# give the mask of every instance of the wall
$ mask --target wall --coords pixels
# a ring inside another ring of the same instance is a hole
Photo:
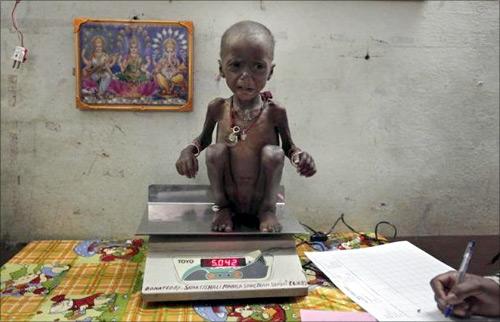
[[[275,73],[268,87],[287,108],[294,140],[316,158],[318,174],[310,179],[301,178],[287,163],[282,182],[286,186],[288,207],[296,217],[314,227],[327,229],[342,212],[350,224],[358,229],[369,230],[380,220],[388,220],[397,225],[400,235],[457,234],[499,234],[499,5],[497,1],[470,1],[270,2],[179,2],[169,2],[96,2],[77,1],[49,2],[22,1],[17,10],[17,22],[25,34],[25,42],[30,51],[30,60],[18,70],[12,70],[10,56],[18,40],[9,20],[14,1],[1,1],[1,237],[8,241],[61,238],[119,237],[133,234],[145,209],[147,186],[152,183],[209,183],[204,166],[194,181],[178,176],[174,164],[180,150],[200,131],[207,103],[214,97],[230,95],[224,83],[216,80],[219,40],[224,30],[237,20],[250,19],[264,23],[273,31],[277,40]],[[195,27],[195,82],[194,111],[190,113],[160,113],[81,111],[75,108],[72,18],[79,16],[128,19],[135,15],[142,19],[193,20]]]

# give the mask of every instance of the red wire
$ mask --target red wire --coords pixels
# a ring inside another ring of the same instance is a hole
[[[13,26],[17,32],[21,42],[21,46],[24,47],[23,37],[23,33],[18,29],[16,22],[15,15],[14,15],[17,5],[22,1],[20,0],[16,0],[15,4],[12,11],[11,16]]]

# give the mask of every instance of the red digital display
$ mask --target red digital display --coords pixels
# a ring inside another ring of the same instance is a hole
[[[219,258],[201,259],[201,267],[234,267],[245,266],[246,264],[245,258],[236,258],[232,257],[234,258]]]

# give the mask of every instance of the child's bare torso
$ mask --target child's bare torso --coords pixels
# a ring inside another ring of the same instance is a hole
[[[258,190],[263,189],[262,183],[259,183],[259,178],[261,171],[261,153],[264,146],[269,145],[279,145],[277,128],[273,119],[273,113],[274,103],[268,101],[264,102],[262,112],[252,120],[245,121],[235,115],[231,116],[231,106],[232,98],[220,100],[219,113],[216,142],[219,143],[224,143],[229,147],[230,167],[228,174],[231,178],[225,178],[226,188],[226,192],[230,198],[242,212],[255,212],[250,210],[252,201],[258,200],[263,192]],[[246,131],[246,135],[244,141],[240,136],[236,144],[230,142],[229,137],[232,132],[232,127],[235,125],[239,126],[242,131]]]

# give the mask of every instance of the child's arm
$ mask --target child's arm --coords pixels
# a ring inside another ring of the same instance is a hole
[[[316,168],[314,160],[310,154],[302,150],[293,143],[290,132],[286,111],[283,107],[273,104],[273,115],[274,121],[277,126],[278,132],[280,136],[282,144],[282,149],[284,150],[285,154],[290,160],[292,164],[297,167],[297,173],[306,177],[310,177],[316,173]]]
[[[197,157],[205,148],[211,144],[213,131],[217,122],[221,117],[224,99],[220,98],[217,98],[208,105],[206,117],[202,131],[200,135],[194,139],[192,143],[191,143],[181,151],[180,155],[176,163],[176,168],[179,174],[187,176],[189,178],[194,178],[198,170],[198,162]]]

